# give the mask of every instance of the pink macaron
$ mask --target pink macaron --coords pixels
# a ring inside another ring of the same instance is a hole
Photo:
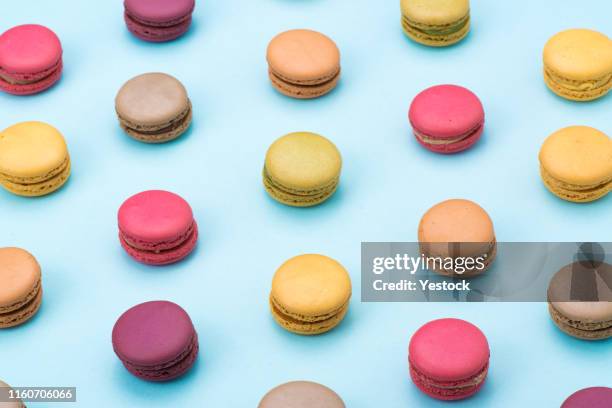
[[[418,94],[412,102],[409,111],[409,118],[416,140],[423,146],[429,150],[438,153],[447,154],[456,153],[467,149],[475,144],[482,135],[485,117],[483,106],[478,97],[471,91],[463,87],[455,85],[438,85],[426,89]]]
[[[192,252],[196,245],[198,237],[198,229],[190,205],[181,197],[173,193],[160,190],[149,190],[137,194],[127,199],[121,206],[118,212],[119,239],[123,248],[133,258],[140,262],[151,265],[163,265],[180,261]]]
[[[59,39],[53,31],[41,25],[28,24],[14,27],[0,35],[0,90],[15,95],[28,95],[41,92],[52,86],[60,79],[62,71],[62,47]]]
[[[143,40],[151,42],[162,42],[174,40],[188,31],[192,21],[192,14],[195,7],[195,0],[124,0],[124,17],[128,30],[137,37]]]
[[[475,325],[463,320],[451,318],[445,318],[432,321],[424,325],[415,332],[410,341],[409,348],[409,362],[410,376],[417,387],[426,394],[434,398],[442,400],[456,400],[469,397],[476,393],[483,385],[488,371],[490,351],[486,337]]]

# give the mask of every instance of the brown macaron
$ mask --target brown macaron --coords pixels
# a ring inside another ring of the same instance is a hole
[[[147,73],[135,77],[126,82],[120,89],[115,100],[115,108],[121,126],[128,135],[137,140],[147,143],[163,143],[177,138],[189,128],[192,118],[192,110],[191,103],[186,90],[182,83],[172,76],[162,73]]]
[[[496,253],[496,240],[492,220],[484,209],[474,202],[463,199],[450,199],[437,204],[432,207],[423,215],[418,228],[418,238],[421,250],[424,256],[439,258],[443,260],[453,259],[453,269],[434,261],[434,271],[443,275],[468,277],[475,276],[487,270],[494,260]],[[481,257],[481,264],[462,265],[459,270],[458,258],[470,258],[474,260]]]
[[[338,394],[326,386],[314,382],[306,381],[293,381],[278,386],[269,391],[258,404],[258,408],[345,408],[345,404]]]
[[[38,310],[42,301],[41,269],[35,258],[28,252],[20,248],[9,247],[0,249],[0,328],[6,328],[19,325],[30,319]]]
[[[303,29],[297,29],[284,32],[273,38],[267,47],[267,60],[269,67],[269,77],[274,88],[286,96],[302,99],[315,98],[326,94],[335,88],[340,77],[340,52],[334,41],[325,35],[315,31]]]
[[[612,289],[608,286],[612,279],[612,265],[604,262],[578,261],[561,268],[551,279],[547,292],[547,296],[551,318],[558,328],[564,332],[574,337],[587,340],[598,340],[612,337]]]

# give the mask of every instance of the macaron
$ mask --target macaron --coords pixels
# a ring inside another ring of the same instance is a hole
[[[468,0],[401,0],[402,26],[404,33],[411,39],[421,44],[436,47],[448,46],[457,43],[467,36],[470,29],[470,9]]]
[[[135,36],[145,41],[154,42],[162,42],[174,40],[186,33],[191,25],[193,12],[195,7],[195,0],[124,0],[124,19],[128,29]]]
[[[181,197],[171,192],[160,190],[149,190],[134,195],[127,199],[119,208],[118,215],[119,238],[121,245],[130,256],[139,262],[151,265],[164,265],[177,262],[188,256],[195,248],[198,237],[198,228],[190,205]]]
[[[612,388],[608,387],[589,387],[577,391],[571,395],[562,403],[561,408],[608,408],[612,407]]]
[[[457,400],[470,397],[480,390],[484,383],[488,372],[490,352],[487,339],[480,329],[471,323],[460,319],[450,318],[445,318],[428,322],[416,331],[409,342],[409,365],[410,375],[415,385],[423,392],[431,397],[442,400]]]
[[[0,402],[0,408],[26,408],[21,399],[17,398],[11,398],[14,397],[10,394],[12,387],[6,383],[0,380],[0,397],[0,401],[5,400],[7,397],[13,400],[10,402]]]
[[[115,109],[121,126],[128,135],[137,140],[147,143],[161,143],[176,139],[188,130],[192,120],[192,106],[186,90],[181,82],[168,74],[160,73],[146,73],[135,77],[126,82],[120,89],[115,100]]]
[[[352,291],[350,276],[344,267],[336,261],[326,256],[317,254],[307,254],[294,257],[288,260],[279,267],[273,278],[270,299],[271,312],[276,322],[285,329],[296,334],[313,335],[324,333],[336,327],[343,319],[347,312]]]
[[[195,363],[199,349],[198,337],[192,321],[186,311],[177,304],[167,301],[149,301],[132,307],[122,314],[114,325],[112,333],[112,343],[114,351],[128,371],[136,377],[149,381],[168,381],[176,378],[186,373]]]
[[[13,27],[0,35],[0,90],[15,95],[27,95],[39,93],[49,88],[60,80],[62,69],[62,47],[59,39],[55,33],[48,28],[40,25],[29,24]]]
[[[605,35],[596,31],[585,29],[570,29],[558,33],[549,39],[543,50],[543,69],[545,84],[556,94],[567,99],[577,101],[588,101],[603,97],[612,87],[612,41]]]
[[[476,203],[466,199],[451,199],[439,203],[430,208],[422,217],[418,227],[418,238],[421,251],[425,256],[443,259],[448,257],[455,259],[469,257],[473,259],[481,258],[481,265],[474,263],[469,265],[453,263],[453,268],[447,268],[445,264],[434,263],[435,267],[434,271],[444,275],[470,277],[478,275],[486,271],[492,264],[495,258],[497,250],[497,244],[492,220],[486,211]]]
[[[589,202],[602,198],[612,189],[612,140],[604,133],[596,129],[585,126],[571,126],[559,130],[550,135],[543,144],[539,152],[540,172],[543,182],[547,189],[560,198],[568,201],[580,203]]]
[[[269,391],[258,404],[258,408],[345,408],[345,404],[338,394],[326,386],[314,382],[306,381],[293,381],[278,386]]]
[[[50,125],[42,122],[20,122],[0,132],[0,183],[4,188],[12,193],[22,196],[41,196],[54,192],[64,185],[70,176],[71,168],[71,162],[66,143],[63,136],[57,129]]]
[[[6,247],[0,249],[0,328],[6,328],[16,326],[24,323],[34,316],[39,309],[42,301],[41,269],[36,259],[28,252],[22,248]]]
[[[331,197],[338,187],[342,164],[342,158],[336,146],[328,139],[320,135],[309,132],[295,132],[283,136],[275,141],[269,148],[266,155],[263,171],[263,183],[266,190],[271,197],[281,203],[292,206],[303,207],[318,205]]]
[[[550,281],[547,293],[549,312],[554,323],[564,332],[574,337],[587,340],[600,340],[612,337],[612,289],[606,283],[612,282],[612,265],[600,262],[594,263],[581,261],[567,265],[559,270]]]
[[[326,94],[336,87],[340,76],[340,52],[335,42],[325,35],[315,31],[303,29],[297,29],[280,33],[272,39],[267,48],[267,60],[269,67],[269,77],[274,88],[281,93],[287,96],[300,99],[316,98]]]
[[[483,106],[479,98],[471,91],[463,87],[455,85],[438,85],[426,89],[418,94],[411,103],[408,116],[417,142],[430,151],[437,153],[456,153],[467,149],[474,145],[480,138],[483,132],[485,116]]]

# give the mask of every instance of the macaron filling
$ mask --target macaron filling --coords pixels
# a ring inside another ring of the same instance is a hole
[[[612,87],[612,73],[602,76],[602,77],[589,80],[578,80],[572,79],[555,72],[550,67],[546,66],[544,68],[544,73],[547,84],[553,88],[556,91],[564,95],[575,97],[580,99],[585,98],[595,98],[603,95],[609,91]]]
[[[468,33],[470,22],[470,15],[467,14],[459,20],[451,23],[437,25],[421,23],[413,20],[404,15],[402,18],[402,25],[405,32],[410,36],[416,39],[434,43],[449,44],[460,40]]]
[[[25,299],[8,306],[0,307],[0,328],[6,328],[19,325],[30,319],[38,310],[42,301],[42,288],[40,279],[30,293],[29,292]]]
[[[265,187],[272,196],[282,202],[287,203],[305,205],[309,204],[312,205],[318,204],[324,201],[334,193],[339,183],[339,177],[334,179],[324,186],[307,190],[300,190],[284,186],[278,182],[271,178],[264,165],[263,175]]]
[[[296,333],[306,335],[321,334],[334,328],[342,321],[348,310],[349,302],[348,299],[345,304],[338,309],[325,315],[311,316],[289,312],[286,308],[284,308],[275,300],[273,296],[270,296],[270,305],[272,309],[272,315],[278,323]]]
[[[608,192],[612,190],[612,177],[597,184],[583,185],[583,186],[562,181],[554,178],[549,172],[545,170],[543,166],[540,166],[540,170],[544,183],[549,190],[561,198],[572,201],[589,202],[605,196]]]
[[[192,338],[187,348],[179,355],[175,358],[167,362],[150,366],[135,364],[123,359],[119,352],[118,355],[127,370],[138,377],[151,381],[165,381],[173,379],[185,373],[193,364],[199,352],[199,344],[197,334],[194,330]]]
[[[32,73],[21,73],[9,72],[4,69],[0,66],[0,79],[12,85],[27,85],[37,83],[42,81],[56,74],[62,70],[62,62],[61,57],[54,65],[47,69],[40,72]]]
[[[45,175],[33,177],[14,176],[4,173],[0,173],[0,183],[8,190],[14,193],[35,196],[43,195],[51,192],[62,186],[69,178],[71,167],[70,157],[68,155],[62,164]]]
[[[417,138],[424,143],[430,145],[451,145],[456,144],[469,139],[473,137],[477,137],[482,132],[483,128],[483,124],[477,124],[474,128],[463,134],[459,136],[451,138],[437,138],[430,135],[426,135],[415,128],[413,128],[414,133]]]
[[[123,116],[117,111],[121,126],[125,131],[136,136],[143,135],[145,140],[155,136],[163,136],[174,133],[174,132],[183,131],[188,127],[192,119],[192,106],[190,100],[188,100],[188,106],[175,118],[168,122],[155,125],[145,125],[136,123],[129,120]],[[179,132],[175,137],[181,134]],[[166,138],[162,138],[166,142]]]
[[[488,371],[488,363],[476,374],[468,378],[451,381],[445,381],[437,380],[424,374],[416,368],[411,360],[409,365],[411,378],[420,389],[430,395],[432,394],[438,398],[445,399],[456,399],[468,397],[478,391],[484,382]]]
[[[577,320],[568,318],[564,315],[551,304],[549,302],[549,311],[554,322],[561,330],[571,335],[586,339],[602,339],[612,336],[612,320],[600,321]]]
[[[193,236],[197,234],[197,225],[194,219],[187,230],[174,239],[165,241],[149,241],[132,237],[120,228],[120,236],[121,240],[131,247],[139,251],[145,251],[159,254],[165,251],[174,250],[190,240]]]

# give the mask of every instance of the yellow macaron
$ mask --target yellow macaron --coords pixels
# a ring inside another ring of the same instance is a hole
[[[541,148],[539,155],[541,177],[545,185],[552,193],[565,200],[576,202],[589,202],[604,197],[612,188],[612,140],[605,134],[596,129],[585,126],[569,126],[554,133],[547,138]]]
[[[297,334],[308,335],[320,334],[329,331],[338,325],[347,313],[352,290],[350,276],[344,267],[336,261],[324,255],[312,254],[306,254],[294,257],[288,260],[279,267],[274,276],[270,296],[270,305],[272,314],[277,323],[287,330]]]
[[[286,205],[302,207],[313,206],[321,203],[331,197],[337,188],[339,181],[342,163],[341,155],[335,145],[325,137],[309,132],[294,132],[286,135],[276,140],[269,148],[266,155],[263,172],[263,182],[266,190],[272,198]]]
[[[406,35],[413,40],[424,45],[438,47],[448,46],[457,43],[468,35],[470,28],[470,13],[469,0],[401,0],[402,27]]]
[[[60,188],[68,179],[71,167],[69,153],[64,139],[61,133],[52,126],[42,122],[32,122],[19,123],[0,132],[0,182],[4,188],[15,194],[23,196],[39,196],[48,194]]]
[[[599,98],[607,93],[612,87],[612,41],[605,35],[596,31],[585,29],[570,29],[558,33],[549,39],[543,50],[544,77],[546,85],[556,94],[566,99],[578,101],[587,101]]]

